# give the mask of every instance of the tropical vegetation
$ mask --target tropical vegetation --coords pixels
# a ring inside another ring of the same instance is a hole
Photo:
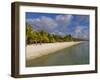
[[[58,42],[62,42],[75,41],[79,40],[81,39],[77,39],[73,37],[72,36],[71,34],[63,36],[52,34],[49,33],[42,29],[38,31],[34,31],[36,30],[32,27],[33,26],[27,23],[26,24],[26,44],[35,44],[40,43],[38,44],[45,43],[51,43]]]

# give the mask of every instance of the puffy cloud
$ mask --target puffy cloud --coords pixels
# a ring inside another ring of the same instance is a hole
[[[46,27],[50,27],[53,28],[59,25],[60,26],[65,26],[65,28],[67,24],[68,26],[68,22],[69,24],[72,18],[72,15],[57,15],[55,18],[55,19],[48,17],[44,16],[38,17],[40,18],[28,19],[26,20],[27,22],[36,26]]]
[[[30,24],[34,26],[33,27],[37,30],[39,30],[43,28],[44,29],[47,31],[53,33],[51,32],[55,32],[56,28],[58,31],[58,34],[62,34],[60,33],[59,32],[63,32],[62,33],[66,31],[67,27],[66,29],[67,26],[70,22],[72,18],[72,15],[58,15],[56,16],[55,17],[55,18],[48,17],[46,16],[42,16],[37,18],[29,19],[25,20]]]
[[[52,27],[52,28],[57,26],[57,24],[54,19],[53,19],[49,17],[42,16],[41,19],[41,24],[44,26],[48,27]]]
[[[88,39],[89,39],[89,30],[87,26],[77,26],[74,30],[73,36],[77,38]]]
[[[68,28],[68,27],[72,21],[73,16],[71,15],[57,15],[55,19],[57,23],[59,26],[58,25],[57,30],[59,27],[59,31],[65,33],[66,33],[66,32]]]
[[[31,19],[27,19],[27,22],[32,25],[35,26],[35,27],[37,30],[42,28],[48,30],[46,31],[50,31],[56,27],[57,27],[58,24],[57,24],[55,20],[49,17],[44,16],[40,16],[42,17]]]
[[[73,16],[71,15],[60,15],[56,16],[56,21],[57,21],[59,25],[64,26],[68,25],[70,22]]]
[[[83,28],[79,26],[78,25],[75,29],[75,33],[78,34],[82,33]]]
[[[88,26],[77,26],[77,25],[81,25],[77,23],[84,23],[81,21],[86,20],[88,20],[86,22],[90,21],[87,19],[89,18],[82,16],[84,17],[78,16],[78,19],[76,21],[72,21],[74,17],[73,15],[57,15],[54,17],[41,16],[36,18],[30,19],[26,19],[26,20],[29,24],[33,25],[33,26],[35,29],[36,30],[44,29],[52,34],[61,35],[62,35],[62,36],[67,34],[71,34],[75,37],[78,38],[82,38],[89,39],[89,31]],[[72,25],[73,24],[72,28],[71,26],[69,27],[71,28],[67,27],[70,25]],[[77,27],[75,27],[76,25]],[[69,32],[68,30],[69,28]]]
[[[50,34],[52,34],[64,36],[66,34],[60,31],[55,30],[55,31]]]

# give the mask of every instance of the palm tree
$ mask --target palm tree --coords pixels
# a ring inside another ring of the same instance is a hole
[[[33,29],[31,25],[27,23],[26,24],[26,43],[29,44],[33,42],[33,38],[32,37],[33,33]]]

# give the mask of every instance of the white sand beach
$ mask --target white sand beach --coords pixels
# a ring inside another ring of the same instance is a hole
[[[67,42],[53,43],[44,43],[40,45],[40,44],[35,45],[37,44],[27,45],[26,50],[26,60],[34,59],[41,56],[50,54],[51,53],[55,52],[68,47],[79,44],[80,43],[82,43],[82,41],[78,41],[80,42]]]

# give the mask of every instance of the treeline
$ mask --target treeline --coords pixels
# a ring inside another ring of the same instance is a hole
[[[27,23],[26,24],[26,42],[27,44],[31,44],[36,43],[37,44],[38,43],[42,44],[40,43],[48,43],[61,42],[71,41],[75,41],[78,40],[74,38],[70,35],[68,35],[61,37],[63,36],[51,34],[43,30],[37,31],[35,31],[31,25]]]

